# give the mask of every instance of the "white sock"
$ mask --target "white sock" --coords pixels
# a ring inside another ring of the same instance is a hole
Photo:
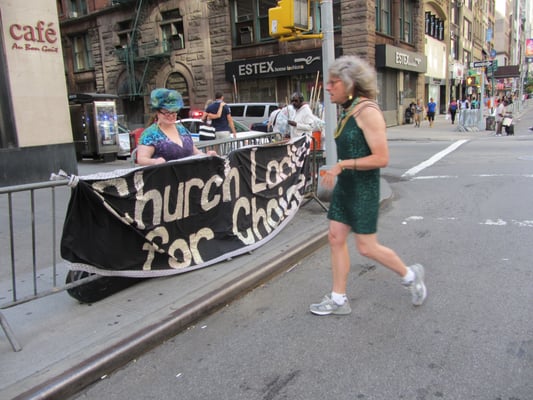
[[[404,284],[408,284],[414,281],[415,277],[415,275],[411,268],[409,267],[407,267],[407,271],[406,275],[402,278],[402,283]]]
[[[331,298],[335,303],[339,305],[343,305],[347,300],[346,294],[342,294],[334,292],[331,293]]]

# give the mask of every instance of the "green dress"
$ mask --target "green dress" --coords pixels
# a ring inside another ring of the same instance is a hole
[[[346,169],[337,176],[337,182],[333,190],[332,197],[328,214],[328,219],[340,222],[350,226],[353,232],[361,234],[372,234],[377,232],[377,224],[379,208],[380,176],[380,168],[362,171]],[[363,157],[372,154],[362,131],[357,124],[354,116],[349,116],[339,135],[335,140],[339,161]]]

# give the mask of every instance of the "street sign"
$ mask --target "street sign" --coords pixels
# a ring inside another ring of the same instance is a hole
[[[491,75],[498,70],[498,60],[493,60],[491,66],[487,67],[487,71],[486,69],[488,75]]]
[[[478,61],[471,63],[471,66],[474,68],[491,67],[493,62],[489,60],[485,61]]]

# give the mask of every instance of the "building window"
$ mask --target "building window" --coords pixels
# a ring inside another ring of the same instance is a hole
[[[322,31],[321,22],[321,7],[319,3],[315,2],[311,9],[312,25],[313,31],[318,33]],[[333,21],[334,31],[337,32],[341,31],[342,25],[341,18],[342,20],[341,11],[341,0],[333,0],[332,9],[333,7]]]
[[[408,0],[402,0],[400,7],[401,7],[400,14],[400,24],[401,40],[407,43],[413,43],[413,34],[412,30],[413,22],[413,5],[412,1]]]
[[[405,98],[416,98],[416,89],[417,85],[418,73],[412,72],[404,71],[403,89]]]
[[[68,17],[71,18],[76,18],[87,14],[88,13],[86,0],[70,0],[69,5],[69,12]]]
[[[160,24],[162,39],[162,50],[165,52],[174,50],[185,49],[183,19],[180,13],[179,9],[169,11],[161,13],[163,20]]]
[[[125,20],[127,21],[122,21],[118,23],[116,34],[118,39],[118,43],[116,43],[116,47],[119,47],[124,48],[128,46],[129,46],[131,37],[132,29],[131,30],[132,21],[130,20]]]
[[[269,8],[274,8],[277,4],[277,0],[232,0],[232,18],[234,22],[234,45],[239,46],[262,42],[273,39],[269,35],[269,29],[268,12]]]
[[[397,101],[398,91],[397,78],[396,71],[383,69],[377,71],[377,75],[378,91],[377,100],[382,110],[386,111],[391,110],[397,110]]]
[[[425,34],[430,36],[438,40],[443,41],[444,39],[444,20],[439,18],[435,15],[430,12],[432,11],[425,11]]]
[[[458,40],[458,39],[457,35],[453,34],[451,35],[450,44],[450,53],[451,57],[455,60],[459,60]]]
[[[457,6],[457,2],[454,0],[452,0],[451,3],[451,10],[450,19],[452,24],[458,25],[459,15],[459,7]]]
[[[376,0],[375,4],[376,20],[376,31],[382,33],[386,35],[391,35],[392,31],[391,17],[391,0]]]
[[[268,78],[262,79],[246,81],[239,82],[239,92],[238,94],[239,98],[234,100],[241,102],[253,102],[276,101],[276,78]]]
[[[277,5],[277,1],[258,1],[258,21],[260,29],[260,40],[271,39],[269,35],[269,28],[268,9]]]
[[[79,72],[91,69],[94,67],[92,56],[90,49],[90,41],[88,35],[84,35],[80,36],[72,37],[73,49],[74,71]]]
[[[464,34],[466,39],[470,42],[472,41],[472,24],[469,20],[465,18],[464,20],[463,27],[463,34]]]
[[[472,60],[471,59],[471,55],[469,51],[463,50],[463,65],[469,66]]]

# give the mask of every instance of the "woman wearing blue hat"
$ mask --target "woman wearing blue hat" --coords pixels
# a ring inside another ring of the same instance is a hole
[[[194,144],[192,138],[183,126],[177,124],[177,113],[183,106],[183,101],[181,96],[177,91],[163,88],[158,88],[151,91],[151,106],[157,113],[155,122],[144,130],[137,147],[137,164],[142,165],[153,165],[179,159],[193,155],[204,154]],[[216,155],[215,151],[208,151],[206,155]]]

